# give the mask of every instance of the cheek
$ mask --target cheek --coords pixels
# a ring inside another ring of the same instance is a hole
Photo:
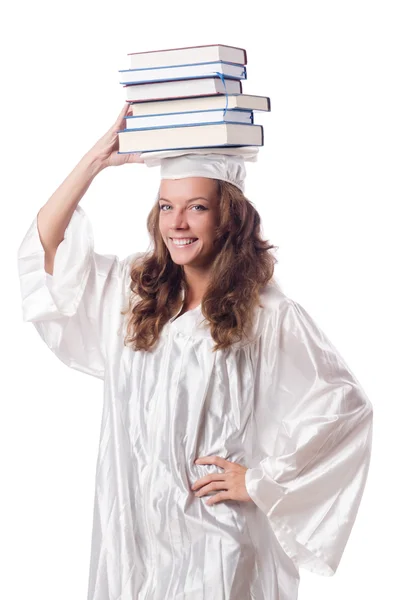
[[[197,236],[203,239],[211,240],[214,238],[215,234],[216,223],[213,217],[208,216],[208,218],[192,219],[190,223],[191,228],[195,232]]]
[[[215,228],[213,223],[209,224],[208,223],[206,227],[202,229],[202,237],[207,243],[212,245],[213,242],[215,238]]]
[[[166,220],[163,215],[162,217],[161,214],[159,217],[158,224],[160,232],[163,236],[164,236],[166,232],[169,228],[167,228]]]

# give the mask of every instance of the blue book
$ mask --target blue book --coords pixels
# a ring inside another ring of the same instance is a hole
[[[253,124],[253,111],[233,109],[225,111],[222,109],[210,110],[156,114],[141,116],[129,116],[125,117],[125,129],[132,130],[151,128],[169,127],[180,125],[206,124],[218,122],[243,123]]]
[[[158,82],[148,82],[140,84],[124,85],[128,101],[139,102],[158,99],[175,98],[221,94],[237,94],[242,93],[242,81],[237,79],[232,79],[226,78],[222,81],[220,77],[215,75],[203,78],[193,78],[182,80],[169,80]]]
[[[195,148],[205,148],[215,146],[263,146],[263,129],[262,125],[236,123],[222,123],[198,124],[169,127],[152,128],[148,129],[122,130],[118,132],[119,146],[119,153],[124,153]]]
[[[120,84],[131,84],[152,82],[169,81],[184,79],[199,78],[212,76],[217,74],[221,74],[225,77],[231,79],[246,79],[247,75],[246,66],[222,61],[212,62],[150,68],[119,70]]]

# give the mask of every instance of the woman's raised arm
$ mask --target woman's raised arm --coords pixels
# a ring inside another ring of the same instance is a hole
[[[142,253],[131,254],[121,261],[116,255],[102,255],[95,252],[92,228],[87,216],[78,204],[95,176],[106,166],[115,166],[129,162],[144,162],[135,154],[118,155],[117,129],[122,129],[122,122],[128,108],[127,104],[113,126],[84,157],[42,208],[32,222],[18,250],[18,266],[21,289],[23,320],[32,322],[44,341],[60,360],[70,367],[103,379],[105,370],[108,335],[117,327],[124,297],[128,290],[125,285],[132,260]]]

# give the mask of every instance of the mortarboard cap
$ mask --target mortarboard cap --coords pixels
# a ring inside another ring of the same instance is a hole
[[[177,179],[197,176],[223,180],[234,184],[244,193],[244,183],[246,175],[245,161],[257,162],[258,147],[243,146],[241,147],[218,147],[198,148],[163,151],[142,152],[140,156],[148,167],[160,166],[160,179]]]

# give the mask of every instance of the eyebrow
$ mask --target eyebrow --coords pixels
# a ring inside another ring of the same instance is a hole
[[[208,199],[204,197],[198,196],[199,197],[194,197],[187,200],[185,201],[188,202],[198,200],[203,200],[209,203],[209,201]],[[161,197],[160,196],[159,201],[165,201],[171,203],[172,203],[171,201],[166,199],[166,198]]]

